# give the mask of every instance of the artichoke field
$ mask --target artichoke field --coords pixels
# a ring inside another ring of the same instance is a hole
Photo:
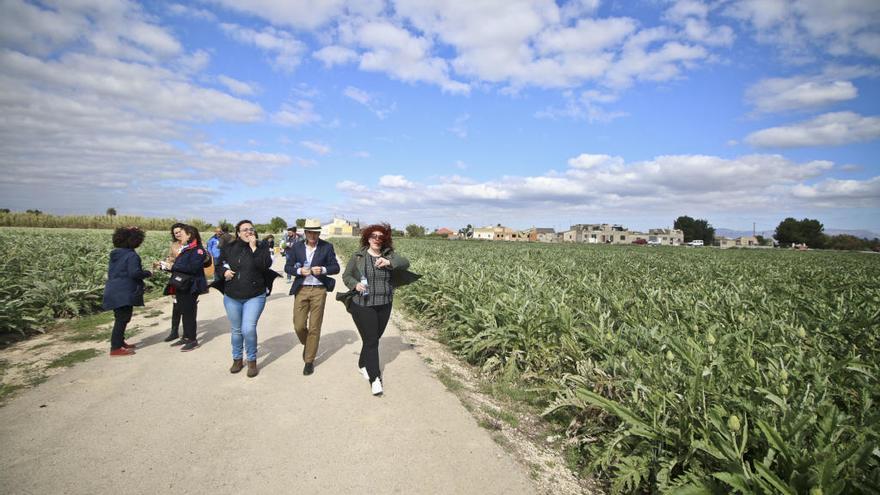
[[[43,331],[53,320],[89,314],[100,311],[110,252],[113,248],[111,238],[112,230],[48,229],[33,228],[0,228],[0,335],[13,334],[25,335],[35,331]],[[144,268],[150,271],[150,262],[165,257],[171,239],[167,232],[148,232],[144,244],[137,250],[143,260]],[[160,272],[146,280],[147,291],[161,289],[167,280],[167,275]]]
[[[826,494],[878,493],[880,485],[880,387],[877,380],[880,361],[880,256],[860,253],[736,250],[404,240],[395,241],[395,248],[412,261],[412,270],[425,275],[418,283],[401,289],[396,296],[397,305],[436,328],[449,347],[490,376],[517,376],[523,386],[543,391],[547,417],[565,423],[584,470],[605,481],[613,493],[737,493]],[[334,240],[340,253],[351,252],[355,242]]]

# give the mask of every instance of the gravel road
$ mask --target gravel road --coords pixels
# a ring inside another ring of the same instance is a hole
[[[0,409],[0,494],[163,493],[188,494],[364,493],[513,495],[536,492],[526,470],[501,449],[433,375],[391,323],[380,345],[385,397],[372,397],[369,385],[356,370],[361,339],[344,307],[329,295],[315,374],[302,376],[302,348],[292,330],[292,298],[283,277],[278,279],[258,326],[260,375],[255,378],[227,372],[231,362],[229,330],[220,294],[213,291],[200,299],[198,332],[201,348],[185,354],[163,342],[169,327],[170,301],[160,300],[161,323],[128,340],[139,344],[136,356],[116,358],[103,355],[77,366],[22,394]],[[281,273],[283,257],[274,266]]]

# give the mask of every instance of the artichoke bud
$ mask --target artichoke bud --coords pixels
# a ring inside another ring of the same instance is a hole
[[[741,426],[740,419],[735,415],[731,415],[727,422],[728,429],[732,432],[738,432]]]
[[[673,361],[674,359],[674,353],[673,355],[672,351],[668,350],[665,356],[667,361]]]
[[[806,338],[806,331],[803,326],[800,326],[797,331],[797,333],[798,337],[802,339]]]

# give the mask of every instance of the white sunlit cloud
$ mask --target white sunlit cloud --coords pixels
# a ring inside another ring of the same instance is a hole
[[[305,140],[300,142],[301,145],[317,154],[322,155],[326,155],[331,152],[331,147],[325,144],[313,141]]]
[[[395,109],[395,105],[393,104],[386,106],[380,103],[378,98],[366,91],[356,87],[348,86],[343,91],[343,95],[365,107],[380,119],[384,119]]]
[[[240,95],[253,95],[257,92],[256,89],[255,84],[244,82],[225,75],[218,76],[218,81],[226,87],[230,92]]]
[[[273,115],[273,121],[281,125],[295,127],[303,126],[321,121],[321,117],[314,109],[314,104],[307,100],[299,100],[294,103],[284,103],[279,111]]]
[[[747,89],[746,94],[746,100],[753,105],[758,112],[764,113],[819,108],[854,99],[858,96],[858,89],[849,81],[829,79],[825,77],[815,77],[797,76],[789,78],[769,78],[761,80]]]
[[[779,47],[787,59],[794,62],[811,60],[816,56],[809,51],[816,45],[826,54],[834,56],[861,55],[880,57],[880,41],[877,30],[880,25],[880,3],[873,0],[849,0],[841,2],[765,0],[736,0],[723,6],[722,10],[725,15],[748,23],[753,30],[755,37],[759,42]]]
[[[821,146],[838,146],[850,143],[863,142],[880,138],[880,117],[866,117],[853,112],[835,112],[823,114],[810,120],[790,125],[768,128],[749,134],[744,140],[752,146],[766,148],[787,148]]]
[[[794,162],[778,155],[747,155],[732,159],[703,155],[678,155],[660,156],[648,161],[627,163],[620,157],[597,154],[581,154],[569,160],[570,168],[563,173],[548,172],[538,176],[509,176],[481,182],[459,177],[455,182],[443,177],[427,182],[414,182],[402,176],[383,176],[375,186],[348,181],[337,186],[350,194],[353,201],[368,200],[389,215],[403,208],[449,217],[462,210],[506,212],[509,216],[523,218],[536,208],[560,211],[576,210],[581,211],[640,211],[647,207],[655,211],[675,213],[686,207],[697,205],[718,211],[747,204],[756,211],[785,204],[808,204],[812,197],[834,198],[834,207],[851,207],[865,204],[866,199],[876,192],[880,178],[842,182],[826,178],[823,183],[813,184],[834,169],[834,163],[825,161]]]
[[[238,150],[194,140],[191,125],[218,122],[250,123],[264,120],[266,112],[257,104],[233,95],[248,93],[242,82],[229,78],[202,75],[211,58],[205,50],[186,51],[176,37],[132,2],[59,2],[49,9],[33,3],[9,0],[3,3],[4,16],[0,16],[0,39],[5,47],[0,54],[0,110],[5,118],[0,121],[0,151],[4,173],[0,181],[0,195],[25,204],[37,189],[42,207],[60,212],[94,211],[95,197],[120,198],[119,205],[151,215],[193,215],[166,201],[167,197],[185,193],[195,203],[211,204],[217,197],[215,188],[236,180],[264,181],[281,168],[296,163],[292,156],[251,150]],[[222,84],[233,94],[203,85],[202,81]],[[188,14],[171,6],[172,13]]]
[[[306,50],[306,45],[294,37],[291,33],[271,27],[267,27],[260,31],[229,23],[222,23],[220,26],[223,31],[232,38],[240,42],[252,45],[270,54],[273,66],[283,71],[291,72],[299,65]]]

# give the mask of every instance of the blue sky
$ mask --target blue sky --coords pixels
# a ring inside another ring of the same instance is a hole
[[[366,222],[416,223],[431,227],[497,224],[564,228],[573,223],[620,223],[635,229],[669,226],[679,214],[705,219],[718,228],[771,230],[786,216],[818,218],[826,227],[880,230],[880,3],[873,0],[570,1],[322,1],[218,0],[181,3],[107,0],[32,1],[0,0],[0,194],[4,208],[90,215],[115,206],[120,213],[227,220],[341,216]]]

